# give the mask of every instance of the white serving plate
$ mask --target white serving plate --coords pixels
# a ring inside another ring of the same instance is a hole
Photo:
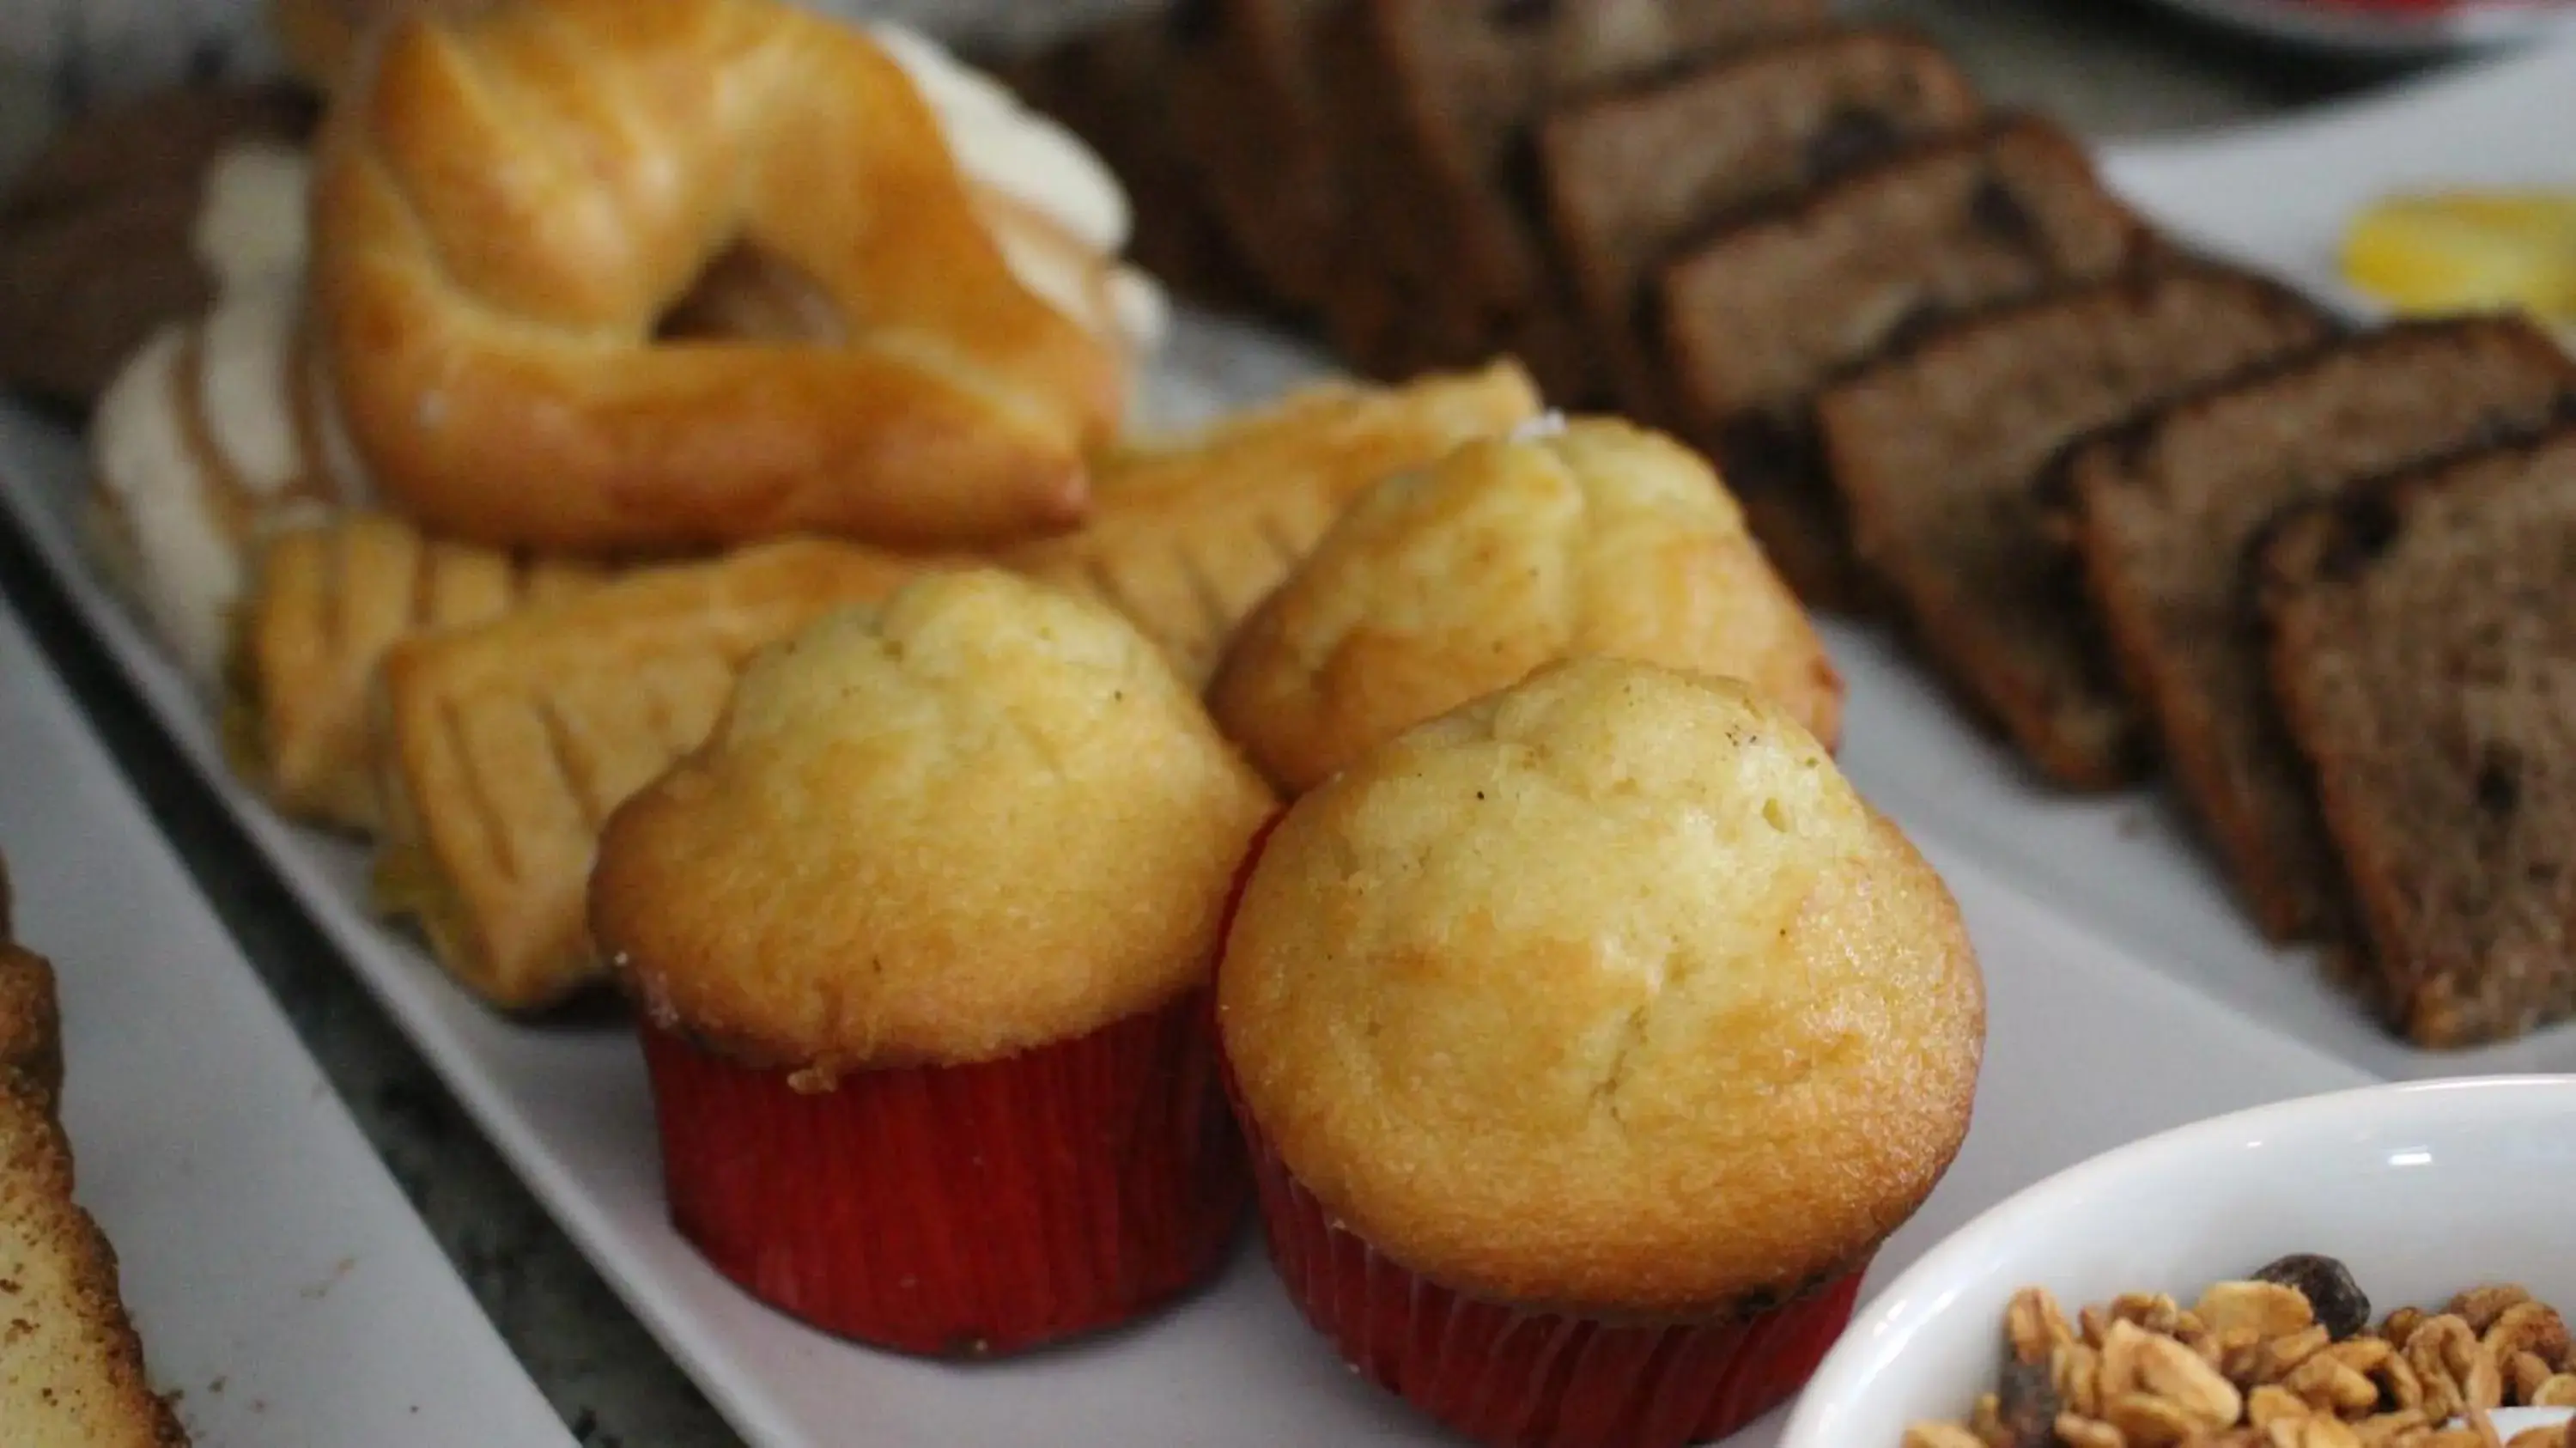
[[[863,1444],[870,1448],[1030,1439],[1076,1448],[1157,1441],[1227,1446],[1443,1442],[1425,1423],[1341,1369],[1286,1305],[1248,1244],[1216,1288],[1153,1324],[1013,1364],[965,1368],[894,1358],[830,1340],[756,1306],[702,1265],[664,1221],[641,1062],[622,1029],[524,1026],[496,1019],[450,985],[415,945],[366,916],[359,851],[277,820],[224,770],[206,709],[102,588],[77,551],[69,518],[81,489],[78,447],[22,410],[0,403],[0,502],[15,514],[176,741],[541,1198],[747,1439],[770,1445]],[[2267,950],[2155,794],[2083,802],[2048,795],[1963,720],[1916,666],[1864,631],[1835,627],[1830,641],[1853,686],[1844,762],[1858,783],[1923,842],[1965,904],[1993,995],[1992,1044],[1974,1131],[1959,1164],[1926,1209],[1882,1254],[1873,1285],[1982,1207],[2066,1164],[2140,1134],[2239,1106],[2389,1077],[2576,1064],[2576,1030],[2469,1057],[2429,1057],[2389,1042],[2294,955]],[[2510,141],[2487,134],[2528,114],[2533,96],[2576,94],[2576,52],[2513,61],[2485,78],[2340,111],[2316,124],[2201,139],[2206,178],[2193,185],[2194,152],[2168,145],[2110,156],[2113,177],[2199,242],[2291,276],[2319,242],[2286,228],[2295,190],[2328,182],[2360,195],[2382,165],[2450,153],[2482,166]],[[1264,395],[1314,367],[1308,354],[1246,330],[1187,317],[1148,414],[1169,421]],[[2247,154],[2268,155],[2294,185],[2256,186],[2244,177]],[[2429,123],[2447,138],[2394,147],[2386,137]],[[1777,1415],[1739,1440],[1758,1446],[1778,1431]],[[2536,169],[2548,148],[2543,138],[2522,153]]]
[[[2576,9],[2562,0],[2462,0],[2437,8],[2377,11],[2310,0],[2162,0],[2169,8],[2278,43],[2360,58],[2390,60],[2431,56],[2463,49],[2498,46],[2576,32]]]
[[[111,1238],[156,1388],[181,1393],[177,1410],[200,1448],[281,1444],[430,1448],[570,1444],[570,1436],[465,1289],[16,619],[0,606],[0,850],[8,856],[19,934],[55,964],[65,1021],[65,1114],[81,1200]]]

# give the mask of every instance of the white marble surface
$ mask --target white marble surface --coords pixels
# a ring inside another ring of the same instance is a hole
[[[0,585],[36,624],[47,647],[329,1076],[508,1341],[584,1443],[713,1448],[738,1442],[535,1205],[280,888],[248,854],[231,825],[142,713],[127,685],[74,622],[18,540],[0,528]],[[1913,23],[1951,46],[1997,98],[2050,111],[2087,134],[2116,138],[2224,123],[2355,88],[2379,77],[2253,48],[2116,0],[1854,0],[1852,12]],[[0,171],[22,153],[58,95],[41,72],[37,50],[48,20],[87,11],[100,26],[115,13],[219,15],[257,0],[9,0],[0,6]],[[893,0],[878,6],[845,3],[987,38],[1023,37],[1081,16],[1120,8],[1123,0]],[[118,41],[137,64],[171,64],[179,50]],[[131,79],[110,74],[103,89]]]

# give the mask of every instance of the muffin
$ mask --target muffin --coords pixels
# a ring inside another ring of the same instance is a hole
[[[1353,1367],[1472,1438],[1517,1448],[1662,1448],[1723,1435],[1794,1392],[1848,1320],[1861,1271],[1937,1183],[1965,1135],[1983,1048],[1983,985],[1952,898],[1904,837],[1860,799],[1788,711],[1736,682],[1595,657],[1550,665],[1520,684],[1404,733],[1295,803],[1265,838],[1241,885],[1217,979],[1218,1033],[1238,1119],[1249,1138],[1271,1253],[1293,1298]]]
[[[1219,722],[1275,784],[1292,793],[1312,787],[1401,730],[1512,683],[1546,662],[1589,654],[1622,657],[1747,680],[1830,747],[1837,736],[1843,687],[1807,617],[1751,536],[1738,507],[1702,458],[1663,436],[1603,418],[1466,444],[1429,467],[1382,481],[1343,514],[1309,560],[1244,623],[1211,684],[1209,699]]]
[[[594,938],[641,1009],[671,1212],[679,1229],[728,1277],[789,1314],[867,1342],[930,1355],[1000,1354],[1125,1320],[1182,1291],[1215,1264],[1249,1190],[1217,1081],[1206,990],[1224,904],[1248,840],[1275,804],[1150,644],[1111,610],[1005,574],[981,570],[930,576],[877,605],[840,612],[752,661],[710,742],[615,812],[605,829],[589,894]]]

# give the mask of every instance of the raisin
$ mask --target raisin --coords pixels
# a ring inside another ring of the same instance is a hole
[[[1809,180],[1824,180],[1849,172],[1896,149],[1902,135],[1894,122],[1883,113],[1849,108],[1836,111],[1809,139],[1805,148],[1804,166]]]
[[[2394,502],[2383,489],[2363,489],[2342,496],[2333,504],[2341,524],[2328,565],[2330,575],[2348,579],[2387,552],[2397,537],[2401,521]]]
[[[2254,1272],[2253,1279],[2288,1286],[2306,1296],[2316,1319],[2336,1341],[2348,1338],[2363,1330],[2371,1320],[2371,1304],[2345,1265],[2331,1257],[2305,1253],[2284,1256]]]
[[[2055,1440],[2055,1425],[2061,1407],[2048,1362],[2025,1363],[2016,1359],[2005,1364],[1998,1388],[1999,1419],[2010,1436],[2011,1448],[2048,1448]]]
[[[1970,212],[1975,226],[1997,240],[2019,248],[2034,248],[2044,237],[2039,220],[2001,178],[1989,176],[1978,186],[1971,199]]]
[[[2511,819],[2519,803],[2520,781],[2520,759],[2511,749],[2491,746],[2484,753],[2474,785],[2477,805],[2485,813],[2499,819]]]

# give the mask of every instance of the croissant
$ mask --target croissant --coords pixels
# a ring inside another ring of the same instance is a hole
[[[859,31],[773,0],[518,0],[461,16],[408,16],[384,31],[339,92],[316,153],[312,286],[325,371],[359,452],[384,495],[435,531],[490,544],[576,551],[677,550],[804,531],[907,547],[987,544],[1071,526],[1088,507],[1083,453],[1113,436],[1121,412],[1119,354],[1015,279],[945,141],[938,118],[897,61]],[[713,260],[744,245],[812,286],[847,325],[841,344],[657,342],[655,324]]]

